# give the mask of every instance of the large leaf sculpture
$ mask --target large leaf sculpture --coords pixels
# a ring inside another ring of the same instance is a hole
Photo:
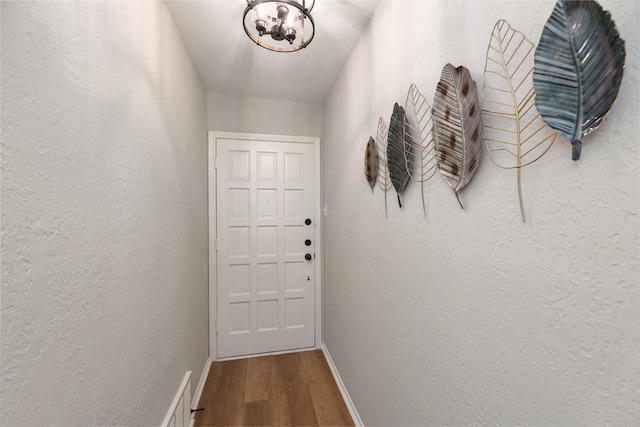
[[[395,103],[389,126],[387,149],[387,158],[391,180],[397,193],[399,205],[402,208],[401,195],[409,180],[408,168],[406,158],[412,154],[404,151],[410,146],[405,143],[406,136],[404,130],[406,117],[404,108]]]
[[[597,2],[591,0],[583,1],[559,0],[543,30],[541,38],[535,53],[533,80],[536,93],[536,106],[545,122],[553,128],[573,145],[572,156],[573,160],[580,159],[582,139],[601,125],[617,96],[623,75],[626,54],[624,42],[619,35],[609,13],[603,10]]]
[[[431,107],[414,83],[409,88],[406,100],[405,107],[406,116],[404,133],[405,137],[405,159],[407,166],[407,172],[411,180],[421,183],[421,191],[423,212],[426,218],[426,209],[424,195],[424,183],[432,177],[437,169],[437,162],[435,154],[435,142],[433,141]]]
[[[483,142],[483,129],[482,116],[478,98],[476,82],[472,79],[468,69],[462,66],[456,67],[447,63],[443,68],[440,80],[437,85],[432,111],[434,123],[433,129],[439,168],[447,184],[452,188],[461,207],[464,208],[457,193],[469,183],[481,162]]]
[[[378,158],[378,185],[381,190],[384,191],[385,209],[385,217],[388,217],[387,200],[387,192],[391,189],[392,185],[388,166],[387,155],[387,127],[382,117],[380,117],[378,123],[376,138],[376,142]]]
[[[547,152],[555,141],[557,134],[543,122],[535,107],[535,95],[531,76],[533,69],[533,57],[534,45],[520,32],[512,29],[506,21],[500,20],[495,24],[487,51],[484,78],[482,110],[484,123],[484,134],[485,144],[493,163],[501,169],[517,169],[517,183],[522,221],[526,221],[521,188],[521,168],[538,160]]]
[[[367,144],[365,151],[364,162],[364,170],[365,176],[371,188],[372,194],[377,181],[378,169],[378,160],[377,149],[376,144],[372,137],[370,137]]]

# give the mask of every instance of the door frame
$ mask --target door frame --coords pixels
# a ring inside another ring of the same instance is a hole
[[[315,160],[314,187],[314,206],[313,213],[315,260],[314,276],[315,280],[314,298],[315,342],[314,347],[318,349],[322,348],[322,310],[323,304],[322,293],[322,239],[321,180],[320,137],[274,135],[245,133],[209,131],[208,136],[208,209],[209,259],[209,308],[208,312],[209,322],[209,358],[214,361],[218,359],[217,344],[217,252],[216,248],[217,230],[217,192],[216,161],[217,139],[228,139],[244,141],[302,143],[303,144],[313,144]],[[212,307],[215,311],[215,315],[212,315]]]

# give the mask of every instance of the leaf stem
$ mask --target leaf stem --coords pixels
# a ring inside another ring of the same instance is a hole
[[[526,219],[525,214],[523,202],[521,184],[521,167],[517,167],[517,180],[518,190],[519,200],[522,218],[523,223],[526,223]]]
[[[572,146],[572,160],[576,161],[580,159],[581,151],[581,140],[575,140],[571,142]]]
[[[424,193],[424,180],[422,180],[421,183],[421,188],[422,202],[423,212],[426,220],[427,215],[426,213],[426,209]]]
[[[384,194],[385,206],[385,217],[388,218],[387,198],[387,194],[388,190],[385,188]]]
[[[457,191],[454,191],[454,193],[461,208],[461,209],[465,209],[464,208],[462,204],[458,194]]]

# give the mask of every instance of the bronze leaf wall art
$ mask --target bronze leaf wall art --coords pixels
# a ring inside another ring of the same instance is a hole
[[[397,193],[400,209],[402,206],[401,195],[409,180],[407,160],[413,153],[407,152],[411,147],[408,135],[404,133],[406,117],[404,108],[395,103],[388,130],[387,157],[388,165],[391,181]]]
[[[590,0],[581,1],[565,0],[558,0],[552,13],[545,25],[535,53],[533,79],[536,95],[536,106],[544,121],[572,144],[572,160],[579,160],[581,153],[582,139],[599,127],[610,110],[617,96],[622,79],[625,62],[625,43],[620,37],[609,12],[604,11],[596,1]]]
[[[464,208],[457,193],[469,183],[476,171],[481,161],[483,144],[483,124],[476,83],[471,77],[469,70],[463,66],[456,67],[447,63],[443,68],[440,80],[437,85],[432,109],[433,121],[433,131],[439,168],[444,179],[454,192],[461,208]]]
[[[435,154],[435,143],[433,138],[432,127],[433,122],[431,111],[431,107],[425,98],[420,92],[415,84],[412,84],[408,91],[405,106],[406,117],[404,131],[405,136],[404,140],[405,146],[404,154],[407,167],[407,173],[410,179],[421,184],[421,188],[422,206],[424,215],[426,219],[426,209],[424,193],[424,183],[432,177],[437,169],[437,162]]]
[[[364,158],[364,173],[373,194],[373,192],[377,181],[378,169],[378,159],[376,143],[372,137],[370,137],[366,146]]]
[[[378,165],[378,170],[377,179],[379,188],[384,192],[385,212],[385,217],[388,217],[387,198],[387,193],[392,187],[387,158],[387,137],[388,130],[384,120],[381,116],[378,121],[376,136],[377,157]]]
[[[534,45],[521,32],[514,30],[505,20],[499,20],[494,27],[487,50],[484,77],[482,109],[484,126],[484,136],[486,148],[493,163],[501,169],[517,169],[517,185],[522,221],[526,221],[521,188],[521,168],[538,160],[548,151],[554,142],[557,134],[543,122],[535,106],[535,96],[532,79]]]

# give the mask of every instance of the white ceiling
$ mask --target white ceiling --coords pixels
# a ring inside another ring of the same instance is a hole
[[[370,0],[317,0],[311,13],[317,26],[313,41],[303,50],[290,53],[281,53],[269,51],[254,44],[246,35],[243,28],[243,12],[246,6],[246,0],[179,0],[166,2],[207,90],[228,94],[253,97],[319,103],[325,98],[353,47],[367,25],[378,2]]]

